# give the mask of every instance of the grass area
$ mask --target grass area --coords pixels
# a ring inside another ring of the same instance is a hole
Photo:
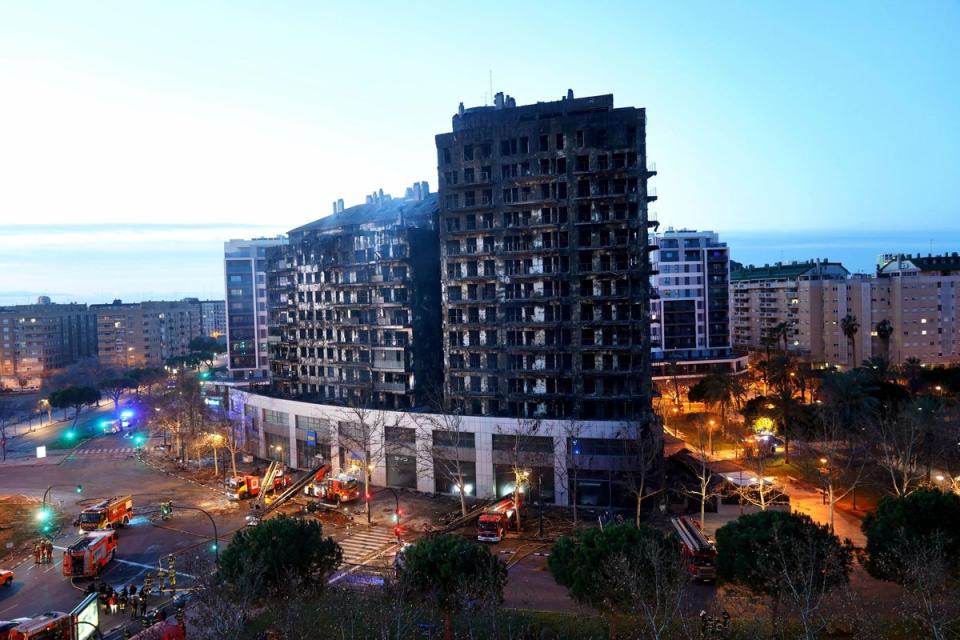
[[[58,438],[47,445],[47,450],[58,450],[71,449],[93,438],[93,435],[89,433],[86,429],[76,428],[72,428],[63,430]]]

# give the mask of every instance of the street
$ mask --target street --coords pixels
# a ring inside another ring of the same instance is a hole
[[[245,523],[247,504],[228,501],[219,485],[203,485],[193,479],[162,469],[157,458],[138,459],[132,439],[121,434],[98,435],[72,450],[64,450],[44,460],[29,457],[38,445],[57,441],[71,425],[55,425],[14,440],[17,455],[0,467],[0,495],[25,495],[39,499],[52,484],[47,501],[64,515],[65,526],[54,537],[53,563],[37,565],[28,550],[9,555],[1,566],[17,572],[12,588],[0,591],[0,619],[33,616],[45,611],[69,611],[81,600],[90,581],[83,579],[72,582],[62,575],[62,552],[77,537],[78,531],[70,522],[84,507],[108,497],[132,494],[135,516],[128,527],[120,529],[116,558],[106,567],[101,580],[117,589],[130,584],[141,586],[148,572],[155,576],[159,568],[167,569],[167,555],[176,556],[177,589],[188,588],[191,581],[190,568],[198,558],[213,558],[213,528],[206,514],[182,508],[191,507],[206,510],[216,522],[221,550]],[[367,525],[360,514],[362,507],[354,507],[356,518],[339,511],[317,514],[326,532],[344,547],[344,564],[339,575],[352,576],[381,573],[390,567],[397,544],[391,527],[384,524]],[[78,429],[96,425],[109,412],[101,411],[82,416]],[[161,521],[158,511],[160,501],[173,500],[174,510],[169,521]],[[128,622],[129,616],[104,617],[104,632]],[[145,442],[148,450],[161,443],[158,437]],[[151,608],[165,600],[156,595],[150,602]],[[280,510],[289,514],[299,507],[291,504]],[[82,493],[76,493],[76,485],[82,485]]]

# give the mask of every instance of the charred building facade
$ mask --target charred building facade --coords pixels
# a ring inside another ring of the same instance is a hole
[[[461,109],[453,118],[452,132],[436,135],[439,171],[440,250],[443,303],[443,351],[448,401],[466,415],[611,420],[635,418],[650,414],[649,294],[650,280],[647,204],[656,198],[647,188],[648,179],[656,173],[646,166],[644,109],[614,107],[612,94],[576,99],[570,91],[564,100],[516,107],[515,99],[498,94],[494,106]]]
[[[271,369],[275,385],[283,395],[328,404],[401,410],[424,406],[441,393],[442,383],[439,259],[436,194],[430,194],[426,183],[419,183],[401,200],[379,192],[368,197],[365,204],[344,209],[342,200],[334,203],[333,214],[289,232],[289,245],[270,253],[267,289],[275,311],[270,320],[273,343]]]

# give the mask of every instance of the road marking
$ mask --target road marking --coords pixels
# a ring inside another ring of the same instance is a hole
[[[118,558],[114,558],[114,561],[120,563],[145,569],[153,571],[157,568],[155,565],[149,565],[126,560]],[[176,573],[178,576],[182,576],[190,578],[195,580],[195,576],[181,572],[177,571]]]

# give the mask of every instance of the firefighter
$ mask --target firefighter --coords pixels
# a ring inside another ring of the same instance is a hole
[[[157,591],[162,595],[165,585],[165,572],[161,567],[157,572]]]
[[[152,592],[153,582],[153,573],[147,573],[144,584],[143,588],[148,594]]]
[[[34,546],[34,550],[35,564],[39,564],[40,562],[40,557],[41,553],[40,548],[40,544],[39,542],[35,542]]]
[[[179,605],[176,612],[176,618],[177,622],[181,627],[185,627],[185,618],[183,606]]]
[[[139,610],[139,597],[134,593],[133,595],[129,596],[131,613],[131,619],[135,619],[137,617]]]

